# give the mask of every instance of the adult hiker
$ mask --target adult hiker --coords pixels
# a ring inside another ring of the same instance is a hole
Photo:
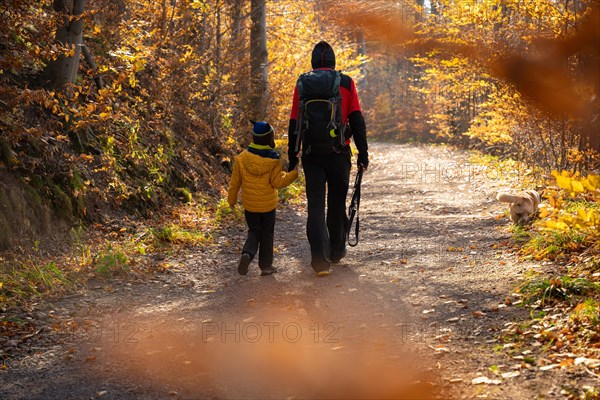
[[[347,254],[346,243],[348,224],[348,218],[346,214],[346,197],[348,192],[351,164],[350,138],[353,137],[358,153],[357,167],[361,170],[366,170],[369,164],[365,121],[361,109],[354,81],[350,77],[335,70],[336,63],[334,50],[327,42],[321,41],[313,48],[311,61],[313,70],[301,75],[298,79],[294,92],[288,132],[289,171],[297,167],[299,150],[305,175],[308,210],[306,231],[311,251],[311,265],[318,277],[331,274],[330,263],[338,263]]]

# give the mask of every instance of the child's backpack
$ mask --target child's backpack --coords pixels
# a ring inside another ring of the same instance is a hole
[[[344,130],[342,124],[342,99],[340,91],[341,73],[335,70],[315,70],[302,74],[298,79],[297,84],[299,96],[299,112],[296,127],[297,140],[295,152],[299,151],[300,140],[303,144],[303,153],[308,154],[328,154],[339,151],[344,145]]]

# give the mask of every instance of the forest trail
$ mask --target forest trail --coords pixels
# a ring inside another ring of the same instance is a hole
[[[444,147],[372,143],[370,169],[364,174],[361,207],[361,240],[327,278],[317,278],[310,268],[303,207],[288,207],[277,212],[275,263],[281,272],[262,278],[254,262],[247,276],[239,276],[235,270],[245,235],[244,224],[223,235],[213,247],[183,255],[164,255],[173,273],[160,274],[145,282],[101,283],[55,304],[39,305],[37,313],[51,315],[51,324],[72,328],[71,335],[62,335],[59,342],[33,344],[30,354],[15,359],[9,370],[0,372],[0,392],[5,399],[36,399],[277,398],[464,398],[527,399],[542,394],[549,398],[561,398],[559,384],[570,379],[560,370],[541,372],[533,368],[511,369],[522,363],[502,351],[494,351],[499,334],[517,320],[527,318],[529,310],[505,304],[521,274],[542,266],[519,262],[502,243],[509,238],[507,218],[496,218],[506,210],[493,199],[497,190],[505,185],[494,172],[470,164],[466,153]],[[472,379],[487,376],[491,381],[476,386]],[[518,372],[518,376],[492,374],[491,365],[501,373]]]

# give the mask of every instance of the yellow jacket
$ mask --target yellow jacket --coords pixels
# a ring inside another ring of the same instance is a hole
[[[270,158],[269,155],[278,154],[273,151],[262,151],[260,155],[254,154],[246,149],[235,158],[233,170],[228,192],[228,202],[232,207],[237,201],[238,192],[241,185],[242,191],[242,204],[245,210],[252,212],[270,212],[276,208],[278,201],[278,189],[285,187],[292,183],[299,176],[296,170],[287,173],[282,170],[282,164],[280,158]]]

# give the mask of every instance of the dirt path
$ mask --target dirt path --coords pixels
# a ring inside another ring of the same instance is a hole
[[[10,369],[0,372],[0,398],[30,399],[105,398],[109,399],[204,398],[465,398],[530,399],[542,394],[548,398],[561,398],[559,384],[575,378],[557,370],[542,372],[535,368],[523,368],[519,351],[509,356],[495,340],[503,329],[510,330],[513,322],[527,318],[528,310],[504,304],[521,273],[542,267],[517,262],[499,243],[508,239],[507,220],[494,218],[505,210],[493,200],[500,183],[495,173],[470,165],[463,153],[445,148],[411,145],[372,144],[372,167],[364,176],[361,209],[361,241],[328,278],[316,278],[310,270],[302,207],[279,210],[276,228],[276,262],[282,272],[270,277],[260,277],[255,263],[246,277],[236,275],[238,252],[245,237],[244,225],[220,238],[216,247],[168,257],[174,273],[157,276],[150,281],[94,286],[59,303],[38,305],[31,318],[50,327],[26,343],[12,343],[16,349],[28,349],[10,360]],[[498,382],[473,386],[472,380],[482,375]],[[489,367],[500,373],[519,372],[514,378],[493,374]]]

